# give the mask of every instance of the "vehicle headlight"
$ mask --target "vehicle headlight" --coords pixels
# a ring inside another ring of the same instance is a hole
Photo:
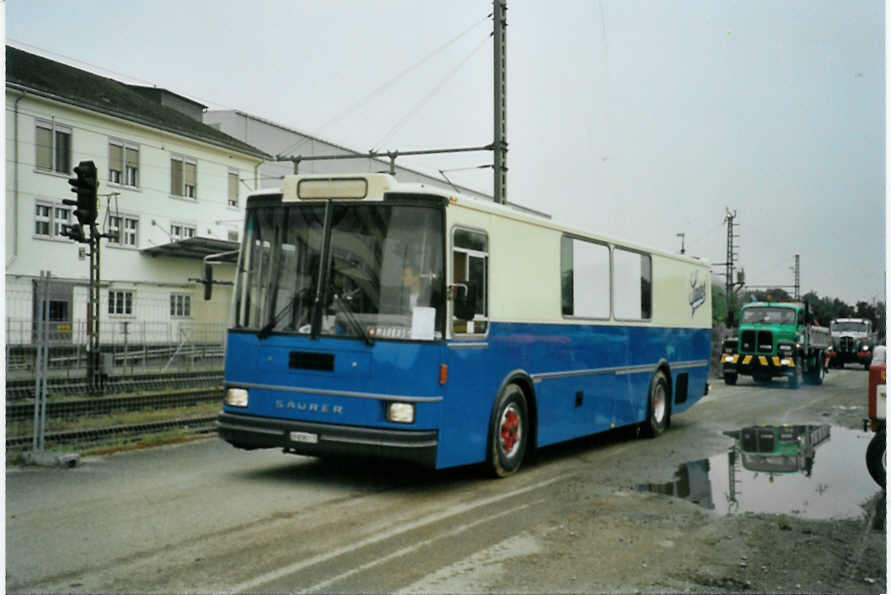
[[[235,407],[247,407],[249,399],[247,390],[238,388],[230,388],[226,390],[224,398],[224,404]]]
[[[868,351],[870,350],[870,346],[866,344],[865,344],[861,346],[861,350],[864,351]]]
[[[414,405],[409,403],[402,403],[394,402],[387,405],[386,416],[388,421],[398,423],[414,423]]]

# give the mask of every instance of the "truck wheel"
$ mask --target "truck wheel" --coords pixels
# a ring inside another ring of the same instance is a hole
[[[728,385],[736,385],[738,377],[738,374],[736,373],[725,372],[723,375],[724,382]]]
[[[498,477],[504,477],[512,474],[518,470],[523,460],[527,447],[529,432],[528,410],[525,394],[517,384],[509,384],[504,390],[500,396],[494,411],[494,418],[490,428],[488,464],[493,474]]]
[[[886,457],[885,430],[884,428],[876,432],[869,444],[866,453],[866,463],[870,474],[875,481],[879,485],[884,489],[886,485]]]
[[[817,368],[811,372],[808,373],[807,380],[810,384],[817,385],[822,385],[824,380],[825,370],[823,366],[818,363]],[[823,361],[818,358],[818,362]]]
[[[664,432],[669,422],[670,412],[670,403],[671,393],[667,379],[665,375],[662,371],[658,371],[654,376],[650,384],[647,411],[647,419],[642,425],[642,432],[644,436],[651,437],[656,437]]]
[[[801,361],[795,360],[795,368],[792,375],[788,377],[788,387],[791,389],[798,389],[800,386],[802,378],[801,365]]]

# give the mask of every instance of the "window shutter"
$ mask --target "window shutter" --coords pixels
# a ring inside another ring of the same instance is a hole
[[[231,204],[238,204],[238,175],[234,173],[230,173],[228,176],[228,197]]]
[[[185,163],[185,181],[186,185],[190,185],[196,188],[196,164],[192,163]]]
[[[36,160],[36,166],[40,169],[52,169],[52,131],[41,127],[37,127],[36,142],[37,149]]]
[[[123,149],[120,145],[110,144],[109,147],[109,169],[114,171],[123,172]]]
[[[178,196],[183,196],[183,163],[181,160],[171,159],[171,194]]]
[[[138,150],[133,148],[127,147],[125,151],[126,151],[126,166],[134,168],[138,168]]]

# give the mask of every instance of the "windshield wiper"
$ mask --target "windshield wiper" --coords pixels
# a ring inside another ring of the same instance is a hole
[[[268,337],[276,326],[282,319],[286,313],[290,312],[294,308],[295,308],[298,302],[303,300],[308,291],[305,287],[298,291],[293,296],[280,311],[276,313],[272,320],[259,330],[257,334],[257,338],[262,340]]]
[[[348,303],[341,298],[339,294],[335,293],[333,295],[333,301],[336,307],[343,313],[344,317],[355,332],[363,338],[366,344],[370,346],[373,345],[373,339],[368,333],[365,327],[355,316]]]

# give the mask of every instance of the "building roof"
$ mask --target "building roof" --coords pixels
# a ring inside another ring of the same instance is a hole
[[[130,85],[33,54],[7,45],[6,50],[6,77],[7,87],[18,88],[46,97],[132,122],[156,128],[246,155],[265,160],[271,157],[263,151],[228,135],[161,103],[153,93],[146,92],[146,88]],[[201,106],[186,97],[181,100]]]

